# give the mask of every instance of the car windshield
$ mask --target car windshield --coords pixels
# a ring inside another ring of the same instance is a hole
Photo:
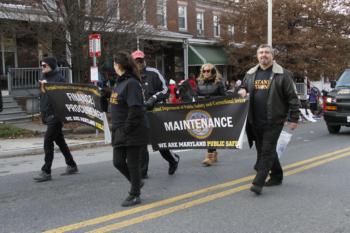
[[[336,87],[350,87],[350,69],[348,69],[344,71],[343,74],[342,74],[337,82]]]

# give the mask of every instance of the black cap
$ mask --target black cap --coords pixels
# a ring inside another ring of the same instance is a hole
[[[57,66],[57,62],[56,58],[52,57],[46,57],[42,59],[42,63],[43,62],[49,65],[52,70],[55,70]]]

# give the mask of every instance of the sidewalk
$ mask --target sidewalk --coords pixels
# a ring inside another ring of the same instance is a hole
[[[35,121],[30,121],[32,122],[14,124],[16,127],[26,129],[34,132],[39,135],[36,137],[13,139],[0,139],[0,158],[6,158],[18,156],[32,155],[39,154],[43,154],[44,152],[43,148],[44,134],[46,130],[46,126],[40,123]],[[104,135],[100,132],[97,136],[95,130],[91,127],[80,124],[76,124],[70,125],[63,127],[63,132],[67,143],[69,147],[72,151],[83,148],[88,148],[98,146],[105,146],[104,139]],[[55,144],[55,150],[59,150]]]

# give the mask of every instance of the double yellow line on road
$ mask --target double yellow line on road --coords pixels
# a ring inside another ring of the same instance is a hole
[[[199,195],[221,190],[235,185],[247,182],[251,182],[254,177],[254,175],[249,176],[205,188],[159,201],[134,208],[99,217],[73,224],[45,231],[47,233],[58,233],[67,232],[103,223],[109,221],[118,219],[127,216],[164,206],[198,196]],[[153,219],[170,214],[177,211],[182,210],[228,196],[241,191],[249,189],[250,185],[249,183],[236,187],[232,188],[192,200],[164,209],[146,214],[116,223],[115,223],[102,227],[89,232],[109,232],[142,222]],[[333,152],[318,156],[291,164],[283,167],[285,171],[283,175],[287,176],[301,172],[344,157],[350,156],[350,146]]]

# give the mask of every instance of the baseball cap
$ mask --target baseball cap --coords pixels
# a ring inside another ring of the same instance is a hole
[[[132,54],[131,53],[133,59],[138,59],[139,58],[144,59],[145,55],[143,51],[139,50],[134,51]]]

